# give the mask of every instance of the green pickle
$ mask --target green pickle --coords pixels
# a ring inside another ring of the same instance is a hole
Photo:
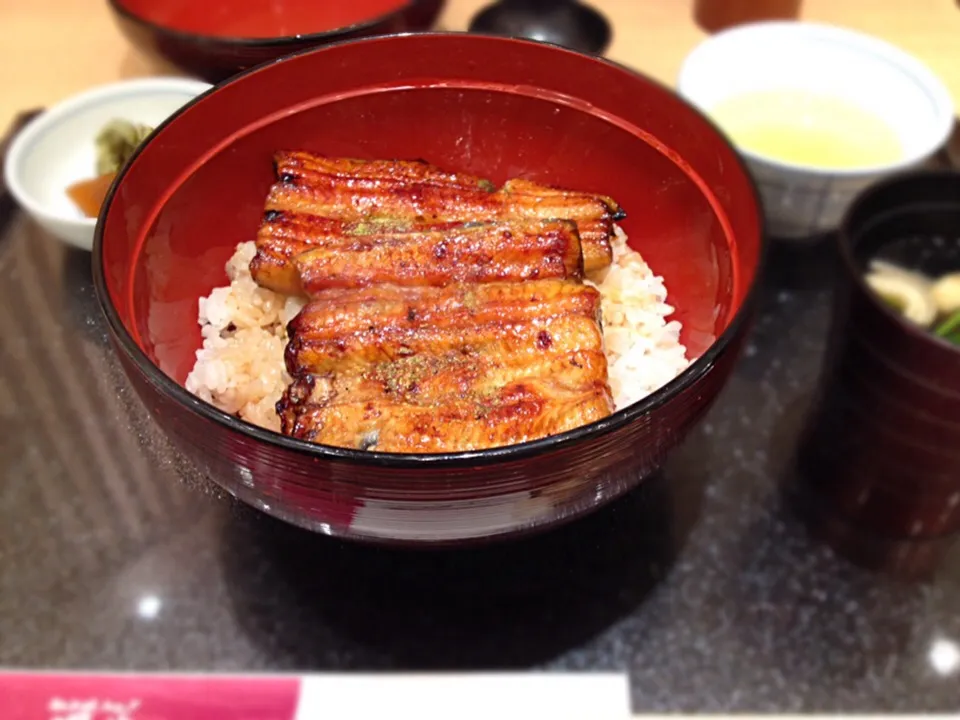
[[[112,121],[103,127],[95,139],[96,151],[96,171],[98,175],[118,172],[129,159],[142,141],[153,131],[152,127],[119,119]]]

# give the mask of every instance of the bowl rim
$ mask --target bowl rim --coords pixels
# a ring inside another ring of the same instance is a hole
[[[832,24],[806,21],[777,20],[754,22],[726,29],[704,39],[685,56],[677,77],[677,91],[683,98],[709,116],[709,109],[700,107],[699,100],[689,93],[689,79],[693,69],[715,54],[725,55],[734,40],[760,37],[785,36],[807,42],[819,40],[842,46],[876,62],[900,69],[929,97],[935,107],[935,120],[939,125],[921,150],[905,155],[895,162],[862,165],[854,168],[830,168],[809,164],[786,161],[744,148],[735,143],[724,130],[725,136],[737,151],[751,162],[790,172],[845,179],[859,178],[908,170],[935,153],[951,136],[956,120],[956,109],[949,89],[936,73],[925,63],[915,56],[891,42],[864,32]]]
[[[742,158],[722,133],[719,137],[729,148],[745,179],[755,207],[759,231],[756,270],[740,304],[727,326],[705,351],[674,378],[642,399],[596,421],[556,434],[530,441],[480,450],[437,453],[387,453],[320,444],[293,438],[265,429],[226,413],[196,396],[161,370],[135,342],[121,320],[107,290],[103,259],[104,223],[118,188],[137,157],[165,127],[220,88],[292,58],[322,53],[332,48],[419,38],[460,38],[494,44],[520,44],[576,56],[591,62],[608,66],[652,84],[676,97],[716,132],[711,119],[663,83],[611,60],[574,51],[551,43],[508,37],[456,32],[413,32],[353,39],[303,50],[249,69],[209,89],[186,104],[157,127],[153,135],[140,145],[116,178],[105,199],[94,233],[92,270],[94,287],[98,302],[119,347],[150,383],[171,400],[209,421],[257,441],[298,454],[363,466],[389,467],[394,469],[455,468],[481,466],[527,459],[585,439],[601,437],[629,424],[658,408],[708,374],[719,358],[752,317],[769,251],[769,245],[758,187]]]
[[[26,190],[20,180],[20,170],[27,158],[26,154],[35,141],[51,130],[69,123],[76,112],[105,100],[155,92],[157,96],[181,91],[184,96],[192,96],[185,102],[191,102],[199,95],[204,94],[213,87],[209,83],[191,78],[169,77],[152,77],[123,80],[99,85],[67,97],[43,111],[22,127],[11,142],[4,160],[3,176],[5,184],[18,204],[31,215],[46,221],[94,230],[97,218],[78,217],[51,209]]]
[[[407,12],[413,7],[428,0],[408,0],[401,6],[389,12],[348,25],[321,31],[303,34],[260,37],[212,35],[177,29],[146,18],[125,7],[122,0],[108,0],[108,3],[115,13],[124,19],[147,27],[153,32],[179,42],[202,46],[229,46],[249,48],[255,47],[272,48],[299,45],[305,43],[330,44],[328,40],[355,33],[360,33],[373,28],[396,16]],[[319,2],[336,0],[315,0]]]
[[[845,274],[859,294],[867,298],[873,307],[890,320],[909,338],[926,346],[927,351],[937,348],[954,355],[960,354],[960,347],[935,334],[931,329],[925,329],[909,321],[882,300],[866,281],[855,251],[855,225],[864,206],[876,201],[877,197],[898,187],[926,181],[939,181],[948,182],[960,188],[960,170],[938,168],[934,169],[918,169],[893,175],[880,181],[864,191],[853,201],[842,219],[834,240]],[[960,208],[960,199],[952,205]]]

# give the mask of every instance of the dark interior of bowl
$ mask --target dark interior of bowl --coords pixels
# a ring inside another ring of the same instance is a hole
[[[918,272],[932,279],[960,271],[960,173],[950,170],[905,172],[887,180],[862,197],[852,210],[842,230],[844,241],[841,246],[850,270],[859,277],[858,285],[886,307],[884,303],[869,290],[865,278],[874,260],[880,260],[908,270]],[[896,314],[909,332],[916,327]],[[934,327],[946,320],[942,313]]]
[[[960,174],[952,172],[908,174],[892,180],[878,191],[877,200],[870,204],[862,203],[857,209],[857,218],[849,224],[848,233],[854,257],[861,272],[866,272],[871,259],[880,259],[934,277],[960,271]]]
[[[207,0],[200,2],[192,0],[113,0],[129,13],[151,24],[184,33],[225,38],[273,38],[326,32],[373,21],[405,8],[411,0],[352,0],[348,2],[316,0]]]
[[[421,158],[449,169],[485,176],[498,183],[514,177],[612,195],[629,213],[621,225],[656,273],[664,276],[677,321],[683,322],[683,340],[693,355],[701,355],[730,324],[754,281],[760,259],[760,230],[754,191],[735,153],[701,116],[660,86],[618,66],[546,45],[499,38],[455,35],[422,35],[374,39],[328,47],[249,73],[202,98],[166,125],[130,164],[102,221],[100,247],[108,294],[126,331],[147,357],[178,383],[184,382],[200,343],[196,300],[227,281],[223,265],[238,243],[254,239],[273,174],[271,155],[278,149],[306,149],[330,155],[370,158]]]

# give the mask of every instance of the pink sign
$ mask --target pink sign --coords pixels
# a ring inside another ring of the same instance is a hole
[[[5,720],[294,720],[299,699],[301,680],[296,677],[227,677],[191,676],[24,673],[0,673],[0,716]]]

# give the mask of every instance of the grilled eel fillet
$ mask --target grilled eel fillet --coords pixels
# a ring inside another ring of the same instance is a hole
[[[252,276],[260,285],[289,294],[299,294],[296,271],[289,267],[294,257],[311,245],[329,243],[334,237],[384,231],[394,233],[428,228],[434,224],[449,228],[458,223],[568,219],[576,224],[582,249],[584,272],[605,268],[612,260],[611,238],[615,221],[625,216],[620,206],[609,197],[553,188],[524,180],[510,180],[498,191],[486,180],[469,175],[449,173],[421,161],[370,161],[325,158],[307,153],[282,151],[274,155],[277,182],[271,187],[257,241],[257,254],[251,265]]]
[[[290,339],[284,360],[294,380],[277,405],[284,434],[319,443],[386,452],[435,452],[473,450],[512,444],[551,435],[600,419],[613,411],[599,321],[600,297],[596,290],[577,281],[549,279],[518,283],[458,284],[441,287],[410,287],[384,286],[328,291],[309,303],[287,327]]]
[[[361,287],[372,284],[425,285],[441,286],[456,282],[479,283],[555,278],[581,278],[583,273],[580,241],[574,222],[565,220],[521,220],[441,225],[418,230],[399,230],[382,227],[363,234],[341,223],[332,227],[329,220],[303,215],[279,215],[264,223],[274,240],[282,239],[281,256],[259,252],[255,260],[257,284],[285,294],[303,294],[310,297],[330,288]]]

